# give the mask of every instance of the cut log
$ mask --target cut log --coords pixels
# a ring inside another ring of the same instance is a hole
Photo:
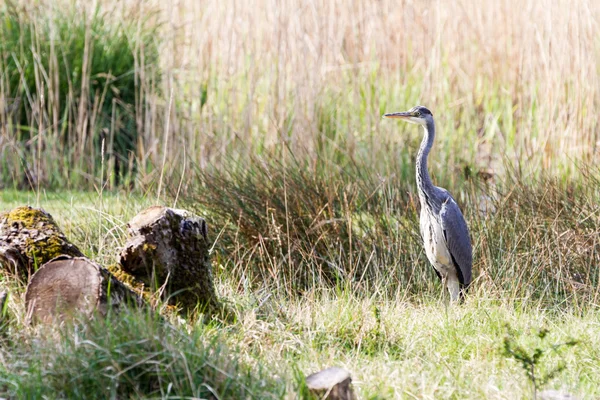
[[[187,211],[159,206],[153,206],[141,212],[128,223],[129,238],[121,254],[120,263],[122,269],[141,281],[150,288],[164,288],[164,294],[171,304],[178,304],[188,311],[198,306],[205,314],[212,314],[221,309],[213,283],[212,269],[209,257],[209,247],[206,222],[201,218]]]
[[[60,256],[43,265],[33,275],[27,287],[25,298],[29,321],[51,322],[57,318],[61,320],[76,313],[82,313],[91,316],[97,310],[102,316],[107,313],[110,307],[117,309],[125,305],[141,306],[142,302],[139,296],[126,286],[115,278],[104,268],[84,257],[76,257]]]
[[[320,399],[335,400],[355,400],[356,398],[353,390],[351,384],[352,381],[350,373],[344,369],[337,367],[331,367],[316,373],[312,374],[306,378],[306,383],[309,390],[313,395]]]
[[[0,267],[26,280],[33,272],[35,267],[43,264],[60,255],[66,255],[74,257],[84,256],[76,246],[69,242],[54,220],[51,215],[41,209],[37,209],[27,206],[14,208],[8,212],[0,214]]]

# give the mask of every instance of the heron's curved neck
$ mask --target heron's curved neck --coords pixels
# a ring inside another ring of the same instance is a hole
[[[424,127],[425,134],[421,143],[417,157],[416,166],[416,173],[417,183],[421,199],[424,200],[422,196],[433,196],[434,192],[434,188],[428,171],[427,160],[429,153],[433,145],[435,134],[435,125],[433,121],[427,123]]]

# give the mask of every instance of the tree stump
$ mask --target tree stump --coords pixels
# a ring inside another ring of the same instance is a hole
[[[351,385],[351,381],[352,381],[350,373],[344,369],[337,367],[331,367],[316,373],[312,374],[306,378],[306,383],[311,393],[319,399],[336,400],[355,400],[356,398]]]
[[[575,396],[565,392],[553,390],[546,390],[539,393],[539,398],[542,400],[577,400],[579,399]]]
[[[212,269],[208,253],[209,247],[206,222],[201,218],[186,211],[159,206],[153,206],[141,212],[128,223],[128,232],[130,236],[121,254],[120,261],[121,268],[151,288],[165,288],[165,294],[172,305],[176,303],[189,311],[197,306],[206,314],[216,313],[220,308],[213,282]]]
[[[37,209],[27,206],[14,208],[8,212],[0,214],[0,267],[26,280],[34,272],[35,267],[43,264],[60,255],[66,255],[74,257],[84,256],[77,247],[68,241],[50,214],[41,209]]]
[[[5,245],[0,244],[0,270],[4,270],[9,272],[12,276],[18,276],[22,278],[29,274],[26,272],[30,269],[26,266],[28,266],[28,262],[21,252],[17,248]]]
[[[84,257],[78,257],[60,256],[43,265],[33,274],[26,290],[26,304],[29,321],[51,322],[57,318],[61,320],[76,313],[90,315],[97,310],[102,315],[106,315],[110,306],[117,309],[126,304],[141,306],[142,302],[140,297],[115,278],[104,268]]]

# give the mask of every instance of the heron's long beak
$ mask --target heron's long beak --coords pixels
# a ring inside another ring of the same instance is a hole
[[[409,112],[395,112],[397,113],[392,113],[384,114],[383,117],[386,118],[407,119],[405,118],[413,117],[413,113]]]

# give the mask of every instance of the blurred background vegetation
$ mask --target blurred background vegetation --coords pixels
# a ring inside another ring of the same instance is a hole
[[[352,162],[388,176],[398,167],[410,168],[418,131],[393,123],[381,123],[381,114],[422,103],[433,110],[439,130],[432,167],[438,177],[456,184],[467,175],[488,174],[503,175],[505,158],[518,165],[526,176],[547,172],[565,179],[577,176],[577,162],[598,162],[598,119],[592,116],[600,101],[598,70],[600,50],[596,26],[600,7],[595,2],[513,1],[480,3],[473,0],[462,0],[456,4],[433,1],[354,3],[348,1],[224,2],[184,0],[174,3],[135,0],[94,2],[9,0],[0,7],[0,157],[2,164],[0,183],[3,187],[144,187],[191,168],[217,169],[232,161],[243,163],[257,156],[277,159],[293,157],[312,161],[313,166],[327,161],[342,168]],[[190,176],[182,185],[183,189],[194,183]]]

